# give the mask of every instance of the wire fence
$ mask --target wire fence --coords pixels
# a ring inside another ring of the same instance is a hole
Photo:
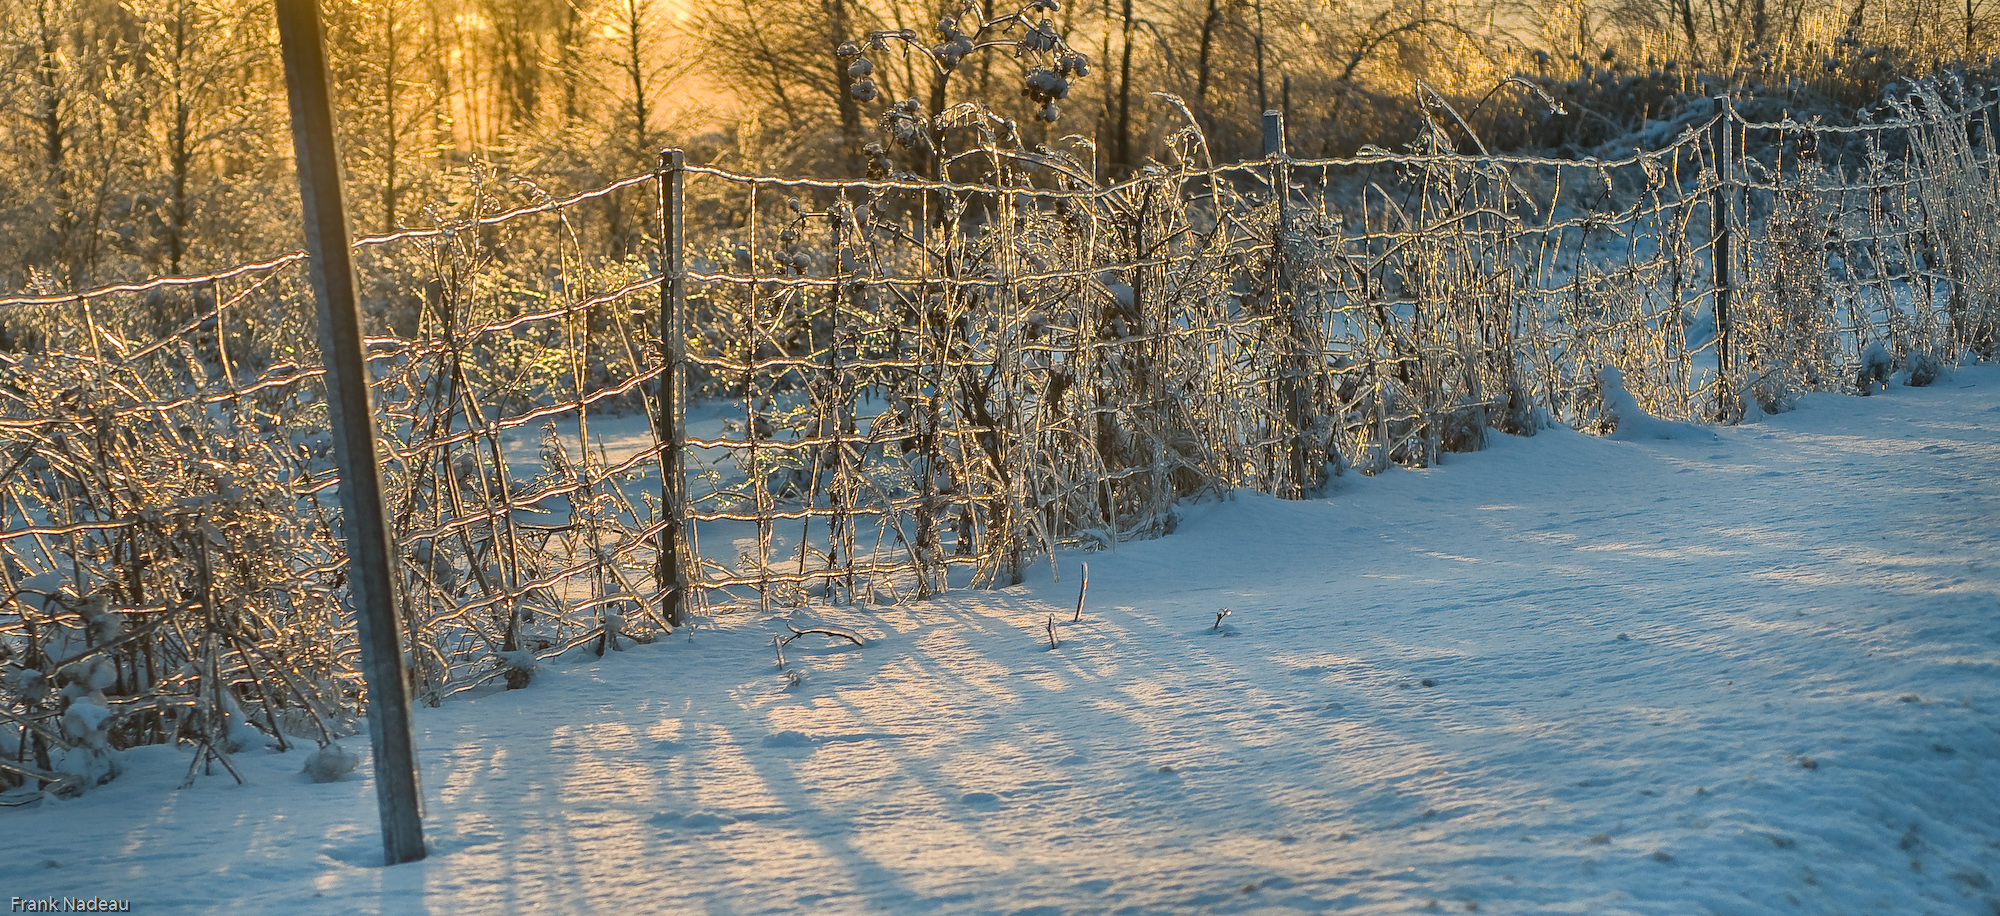
[[[419,699],[531,677],[539,658],[648,640],[722,609],[903,601],[958,587],[1014,584],[1034,558],[1171,532],[1179,501],[1244,488],[1300,498],[1340,473],[1418,464],[1556,423],[1608,432],[1606,366],[1649,414],[1730,423],[1819,389],[1866,394],[1893,371],[1915,385],[1964,354],[1991,357],[2000,320],[2000,176],[1992,152],[1993,99],[1932,86],[1905,98],[1895,119],[1853,130],[1745,121],[1726,105],[1657,148],[1602,162],[1469,154],[1448,110],[1418,152],[1321,161],[1284,156],[1215,167],[1193,129],[1172,137],[1165,162],[1108,185],[1077,157],[977,143],[953,165],[979,182],[807,180],[673,166],[564,199],[494,182],[476,187],[463,218],[358,243],[392,532],[401,557],[408,666]],[[353,731],[363,700],[342,571],[331,442],[302,254],[205,275],[0,301],[0,405],[0,784],[78,788],[113,775],[119,746],[190,740],[202,768],[251,743],[331,740]],[[625,214],[650,211],[657,224],[615,258],[605,237],[635,238]]]

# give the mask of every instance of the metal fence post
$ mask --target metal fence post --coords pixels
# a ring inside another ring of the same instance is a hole
[[[350,236],[332,116],[323,29],[316,0],[276,0],[276,10],[284,62],[307,241],[328,389],[328,407],[334,440],[351,602],[356,616],[367,693],[377,795],[386,865],[424,859],[422,796],[415,759],[407,672],[403,659],[395,558],[382,496],[377,435],[357,302]]]
[[[1308,370],[1306,348],[1303,341],[1305,321],[1291,286],[1292,278],[1289,247],[1290,227],[1290,179],[1283,111],[1268,110],[1263,113],[1263,149],[1268,162],[1270,186],[1276,196],[1276,218],[1273,241],[1273,257],[1276,268],[1275,311],[1284,323],[1288,347],[1280,370],[1279,397],[1290,432],[1287,448],[1287,476],[1280,494],[1285,499],[1302,499],[1312,483],[1308,478],[1309,448],[1305,427],[1306,413],[1304,378]]]
[[[669,626],[684,626],[688,599],[688,542],[685,506],[686,299],[684,246],[685,152],[675,147],[660,153],[658,191],[661,224],[660,267],[662,274],[659,318],[661,378],[656,421],[661,452],[661,504],[664,521],[657,546],[656,581],[662,591],[663,614]]]

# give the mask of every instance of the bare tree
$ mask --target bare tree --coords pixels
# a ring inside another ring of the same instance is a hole
[[[702,7],[696,13],[691,27],[703,49],[703,65],[712,79],[738,97],[745,106],[760,113],[765,134],[760,140],[783,147],[782,156],[800,163],[838,163],[841,169],[851,171],[858,159],[863,133],[860,101],[851,94],[855,80],[836,51],[883,24],[870,9],[850,0],[732,0]]]
[[[153,0],[131,6],[142,17],[144,28],[143,54],[146,94],[157,101],[148,136],[164,180],[160,257],[170,273],[185,273],[190,250],[197,240],[197,219],[205,185],[224,169],[224,159],[231,150],[256,149],[261,126],[268,126],[268,95],[243,78],[271,62],[267,11],[256,6],[185,0]]]
[[[141,63],[135,56],[141,26],[129,10],[111,0],[16,0],[0,19],[9,64],[0,71],[13,103],[7,112],[9,143],[27,147],[15,161],[30,174],[31,198],[19,202],[23,228],[20,263],[39,266],[72,286],[93,276],[107,241],[102,234],[106,217],[122,195],[129,202],[130,182],[136,170],[127,140],[146,115],[137,78]]]

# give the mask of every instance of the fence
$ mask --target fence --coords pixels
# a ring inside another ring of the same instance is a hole
[[[1445,109],[1422,150],[1338,160],[1290,159],[1277,132],[1268,160],[1213,167],[1196,131],[1174,136],[1167,163],[1107,186],[1078,157],[979,144],[956,163],[980,182],[767,178],[677,164],[562,200],[479,175],[460,219],[358,243],[393,534],[401,556],[409,664],[425,701],[496,681],[524,684],[539,658],[648,640],[720,608],[905,600],[956,587],[1016,583],[1036,556],[1170,532],[1178,500],[1242,487],[1300,497],[1346,469],[1373,472],[1478,447],[1490,430],[1527,435],[1550,423],[1605,429],[1598,369],[1615,365],[1641,406],[1658,415],[1729,423],[1813,389],[1866,393],[1894,359],[1915,375],[1969,352],[1991,357],[2000,316],[2000,188],[1990,143],[1993,101],[1928,88],[1908,97],[1894,121],[1850,129],[1746,121],[1726,106],[1657,149],[1606,162],[1458,153],[1475,142]],[[351,731],[361,703],[352,621],[343,618],[337,521],[319,500],[335,483],[301,254],[204,276],[0,301],[0,327],[17,347],[0,365],[0,666],[0,782],[79,786],[110,775],[112,747],[189,739],[204,767],[251,741],[328,740]],[[591,253],[646,208],[660,220],[645,246],[617,259]]]

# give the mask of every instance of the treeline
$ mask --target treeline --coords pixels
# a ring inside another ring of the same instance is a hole
[[[157,273],[190,273],[299,246],[288,115],[273,11],[268,0],[0,0],[0,243],[13,257],[0,260],[0,289],[47,291]],[[323,0],[356,231],[373,234],[436,221],[426,210],[464,197],[468,168],[482,161],[564,186],[582,186],[642,169],[656,146],[682,138],[691,109],[667,95],[689,66],[669,46],[678,36],[667,3],[652,0]]]
[[[1983,72],[2000,36],[1996,0],[1649,0],[1332,2],[1325,0],[798,0],[324,0],[357,231],[384,232],[515,197],[583,188],[649,167],[662,144],[687,146],[693,160],[755,170],[854,176],[873,170],[949,173],[951,164],[904,136],[973,100],[989,106],[1010,143],[1061,148],[1110,178],[1138,169],[1188,118],[1153,93],[1182,98],[1218,160],[1260,155],[1260,111],[1284,110],[1295,155],[1335,155],[1410,143],[1440,110],[1465,149],[1533,149],[1583,156],[1680,117],[1713,94],[1732,91],[1778,113],[1850,122],[1896,80],[1966,66]],[[0,247],[0,291],[52,291],[159,273],[186,274],[297,246],[289,138],[273,13],[262,0],[0,0]],[[640,204],[606,210],[611,255],[632,248],[645,232]],[[494,183],[494,175],[525,176],[534,186]]]

